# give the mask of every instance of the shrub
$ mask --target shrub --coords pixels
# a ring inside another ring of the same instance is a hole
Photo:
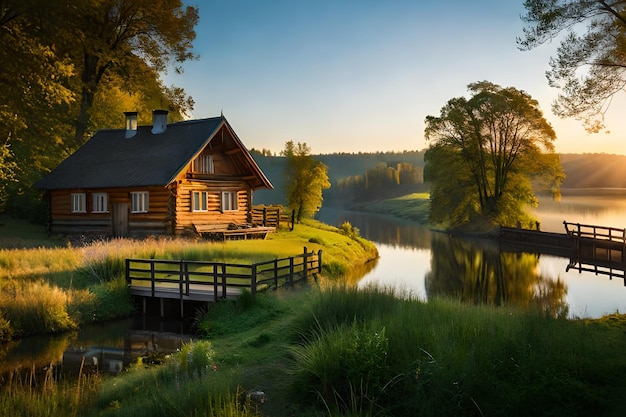
[[[359,229],[351,225],[351,223],[347,221],[345,221],[341,226],[340,228],[343,234],[344,234],[352,239],[356,239],[360,237],[360,233]]]
[[[4,317],[11,322],[16,335],[23,336],[41,333],[56,333],[76,328],[76,324],[69,315],[67,310],[68,296],[63,290],[43,282],[34,282],[20,283],[13,281],[4,283],[0,297],[0,303]]]
[[[345,325],[329,330],[319,329],[311,340],[292,350],[296,362],[295,373],[300,380],[300,384],[311,387],[320,397],[327,407],[333,407],[343,413],[347,412],[362,415],[370,414],[377,406],[377,400],[384,391],[386,385],[391,380],[387,363],[388,341],[385,335],[385,329],[375,330],[369,325],[354,320],[351,325]]]
[[[5,319],[2,313],[2,311],[0,311],[0,343],[3,342],[10,341],[12,338],[13,334],[13,330],[9,321]]]

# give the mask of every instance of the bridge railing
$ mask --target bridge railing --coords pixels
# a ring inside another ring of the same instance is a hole
[[[142,259],[126,259],[126,280],[132,294],[150,297],[163,297],[163,294],[175,295],[181,299],[192,296],[204,296],[215,301],[222,298],[227,298],[229,294],[239,292],[246,287],[254,296],[259,289],[275,288],[305,280],[321,271],[322,263],[322,251],[308,252],[306,246],[302,254],[290,257],[252,264],[241,264],[204,261]]]
[[[589,225],[577,223],[571,223],[564,221],[563,223],[567,234],[575,238],[586,238],[598,240],[604,240],[613,242],[626,243],[626,229],[593,225]]]

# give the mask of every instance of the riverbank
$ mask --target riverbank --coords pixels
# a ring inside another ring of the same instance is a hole
[[[368,212],[389,215],[408,220],[424,225],[429,225],[430,201],[430,193],[413,193],[406,195],[388,199],[354,203],[350,209]]]
[[[86,323],[109,320],[133,314],[133,307],[124,278],[125,258],[141,258],[203,260],[217,260],[223,262],[260,262],[301,253],[304,246],[313,251],[323,250],[323,274],[330,278],[341,276],[377,257],[377,252],[374,244],[362,238],[348,225],[338,228],[313,221],[307,221],[296,225],[294,231],[283,229],[269,235],[266,240],[227,241],[222,243],[210,242],[200,239],[149,238],[140,240],[122,239],[82,241],[78,239],[68,241],[56,237],[50,238],[44,233],[25,223],[21,228],[18,221],[5,219],[0,242],[7,246],[0,250],[0,341],[37,334],[56,333],[75,329]]]
[[[611,315],[599,320],[565,320],[538,309],[526,311],[502,307],[481,307],[443,300],[422,301],[396,298],[390,291],[372,288],[360,289],[338,285],[304,292],[284,291],[215,304],[198,318],[204,340],[184,347],[155,367],[139,361],[127,371],[111,379],[86,374],[73,381],[48,382],[44,390],[29,386],[27,381],[13,380],[0,395],[0,415],[137,417],[182,416],[366,416],[474,416],[478,415],[535,416],[622,416],[626,410],[620,396],[626,386],[623,375],[626,370],[626,315]]]

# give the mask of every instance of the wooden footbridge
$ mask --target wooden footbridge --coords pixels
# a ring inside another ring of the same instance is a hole
[[[575,241],[575,256],[570,258],[570,262],[566,270],[575,269],[580,272],[585,271],[597,274],[607,275],[611,278],[615,276],[617,277],[626,278],[626,234],[626,229],[563,222],[567,234]],[[625,278],[624,283],[626,287],[626,279]]]
[[[530,251],[557,256],[569,257],[570,261],[567,267],[567,272],[571,269],[605,275],[624,278],[624,283],[626,287],[626,229],[567,222],[563,221],[565,233],[555,233],[515,228],[501,228],[499,238],[503,250],[513,250]]]
[[[126,280],[132,296],[141,299],[143,312],[146,313],[146,304],[148,300],[158,300],[160,304],[160,315],[164,316],[165,300],[179,301],[180,309],[180,317],[184,317],[184,302],[215,302],[221,299],[238,298],[244,290],[248,290],[253,297],[260,291],[308,281],[311,277],[315,278],[322,268],[322,251],[309,252],[305,246],[302,254],[291,257],[250,264],[241,264],[205,261],[138,259],[126,259]]]

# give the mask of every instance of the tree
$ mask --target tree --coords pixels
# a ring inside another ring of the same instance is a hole
[[[193,101],[181,88],[164,86],[160,76],[171,62],[180,62],[194,57],[190,50],[195,34],[193,29],[198,20],[197,9],[192,7],[184,8],[178,0],[78,0],[69,2],[54,0],[0,0],[0,149],[6,150],[3,164],[5,173],[10,168],[12,181],[3,184],[2,191],[8,193],[8,205],[15,214],[27,214],[26,205],[36,205],[40,198],[39,191],[32,189],[32,184],[80,146],[98,129],[125,126],[121,111],[136,110],[140,112],[140,123],[150,123],[152,108],[170,109],[170,120],[179,120],[185,112],[193,107]]]
[[[295,211],[297,222],[301,221],[305,217],[309,217],[315,214],[321,207],[323,199],[322,190],[330,187],[331,185],[328,178],[326,165],[316,160],[311,156],[309,147],[304,143],[297,142],[297,146],[292,140],[285,143],[285,149],[281,153],[287,159],[285,167],[285,187],[286,199],[288,207]]]
[[[555,194],[563,177],[558,159],[543,156],[553,154],[553,141],[556,137],[555,132],[543,116],[537,102],[526,93],[511,87],[504,88],[486,81],[468,84],[469,91],[474,95],[468,99],[461,97],[451,99],[441,110],[440,117],[426,116],[425,137],[432,143],[425,156],[425,180],[431,181],[431,217],[436,222],[458,225],[482,218],[503,225],[512,225],[524,219],[524,205],[537,203],[531,181],[534,177],[542,175],[548,176]]]
[[[561,117],[575,117],[584,122],[586,129],[590,132],[597,132],[604,128],[604,115],[611,102],[611,98],[626,87],[626,0],[607,1],[599,0],[527,0],[523,3],[527,12],[521,19],[529,25],[523,29],[524,37],[516,39],[521,50],[529,50],[554,39],[563,33],[555,58],[551,58],[549,64],[551,68],[546,74],[550,85],[561,90],[553,106],[553,112]],[[586,33],[581,34],[579,30],[586,23]]]
[[[77,73],[78,108],[75,120],[75,146],[81,146],[89,135],[90,115],[97,94],[109,77],[114,76],[123,81],[124,90],[130,92],[140,91],[147,65],[156,74],[165,72],[172,61],[178,64],[195,57],[191,50],[195,34],[194,28],[198,21],[198,9],[189,5],[185,8],[180,0],[81,0],[70,2],[59,2],[58,7],[48,7],[47,30],[55,32],[55,46],[73,59]],[[181,101],[179,97],[178,101],[182,108],[173,110],[188,110],[193,101]],[[175,96],[180,96],[182,89],[171,88],[169,92]],[[137,65],[138,61],[146,65]],[[175,71],[182,71],[179,66]]]

